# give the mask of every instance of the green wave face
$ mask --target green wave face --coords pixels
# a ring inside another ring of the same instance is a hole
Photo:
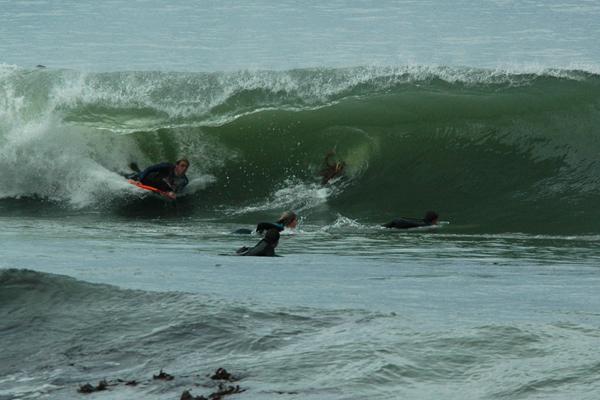
[[[296,208],[306,215],[343,215],[373,224],[398,216],[419,216],[429,209],[437,210],[453,230],[549,232],[577,233],[598,232],[595,221],[600,216],[596,206],[600,187],[599,139],[600,113],[600,76],[580,71],[545,71],[527,74],[465,69],[409,67],[198,74],[130,72],[86,75],[75,71],[28,71],[6,68],[0,75],[0,115],[0,166],[6,171],[2,180],[5,199],[29,197],[49,199],[72,208],[100,208],[112,213],[113,205],[125,201],[123,191],[129,192],[116,172],[123,170],[131,160],[143,166],[184,156],[192,161],[190,193],[183,197],[189,213],[239,217],[261,211],[270,215],[284,208]],[[318,175],[326,152],[333,148],[347,165],[344,178],[321,188]]]

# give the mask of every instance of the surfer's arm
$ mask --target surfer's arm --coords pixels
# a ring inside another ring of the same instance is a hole
[[[261,234],[265,231],[269,230],[270,229],[275,229],[280,232],[284,229],[283,225],[266,222],[262,222],[258,224],[255,231]]]

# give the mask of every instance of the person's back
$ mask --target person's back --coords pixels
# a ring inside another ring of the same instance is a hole
[[[387,223],[382,225],[382,226],[386,228],[405,229],[415,228],[436,225],[439,217],[437,213],[433,211],[428,211],[423,219],[411,218],[397,218]]]
[[[409,218],[401,217],[393,220],[388,223],[381,225],[386,228],[407,229],[418,227],[421,227],[426,225],[424,221],[419,219],[413,218]]]

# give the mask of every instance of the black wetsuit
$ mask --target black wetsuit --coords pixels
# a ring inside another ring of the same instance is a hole
[[[275,256],[275,247],[270,243],[269,243],[263,238],[257,245],[252,248],[245,247],[245,246],[237,250],[235,254],[242,256]]]
[[[267,231],[263,239],[260,240],[257,245],[252,248],[245,247],[245,246],[237,250],[236,253],[237,255],[246,256],[275,256],[275,249],[277,246],[280,238],[280,234],[277,228],[271,228],[267,230]]]
[[[397,218],[381,226],[387,228],[406,229],[413,228],[430,226],[434,225],[430,222],[426,221],[422,219],[410,218]]]
[[[283,231],[285,228],[284,224],[276,223],[262,222],[257,224],[256,231],[261,235],[264,231],[268,231],[270,229],[275,229],[279,232]],[[250,229],[245,228],[241,228],[234,231],[231,233],[238,234],[251,234],[253,231]]]
[[[185,175],[179,176],[175,175],[175,164],[165,162],[151,166],[139,173],[134,178],[142,183],[142,184],[153,187],[165,192],[180,192],[188,183],[188,179]]]
[[[285,228],[284,224],[278,223],[274,223],[262,222],[257,225],[256,231],[262,234],[263,231],[266,231],[270,229],[275,229],[279,232],[283,231]]]

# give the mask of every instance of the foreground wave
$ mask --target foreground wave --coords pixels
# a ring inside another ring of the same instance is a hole
[[[583,71],[552,70],[517,72],[435,67],[364,68],[296,70],[280,72],[192,73],[141,72],[91,73],[63,70],[27,70],[5,65],[0,70],[0,165],[3,169],[1,197],[11,203],[10,210],[24,206],[23,199],[40,199],[68,209],[92,209],[110,213],[137,200],[140,195],[118,175],[132,160],[144,165],[185,155],[192,161],[190,190],[182,207],[187,213],[223,216],[295,208],[306,214],[341,214],[365,221],[383,221],[399,214],[420,216],[426,209],[436,209],[445,220],[486,230],[574,233],[596,232],[600,183],[599,143],[595,134],[600,122],[600,76]],[[316,178],[325,152],[332,148],[348,163],[346,178],[323,189]]]
[[[568,299],[558,306],[563,312],[508,311],[522,301],[524,309],[530,309],[533,303],[520,291],[517,300],[505,306],[510,318],[488,314],[490,305],[482,294],[481,302],[471,305],[477,312],[454,310],[447,313],[458,317],[439,321],[434,301],[424,296],[433,288],[420,286],[415,280],[439,283],[440,276],[435,274],[427,278],[421,274],[408,277],[405,301],[394,305],[395,312],[347,308],[328,309],[294,305],[287,307],[227,300],[227,292],[220,297],[174,292],[149,292],[88,283],[64,276],[18,269],[0,269],[0,344],[4,350],[0,356],[0,399],[48,397],[66,399],[82,398],[78,388],[85,383],[106,380],[111,384],[104,395],[114,399],[138,397],[153,399],[179,398],[183,390],[193,389],[194,394],[215,391],[207,373],[223,366],[239,378],[238,384],[245,390],[240,399],[275,399],[287,396],[314,399],[363,398],[376,395],[382,398],[430,398],[432,393],[454,399],[471,398],[507,398],[535,396],[541,392],[553,398],[563,398],[569,393],[578,393],[582,399],[597,390],[599,369],[593,355],[598,343],[597,333],[590,323],[591,314],[575,310],[579,300]],[[151,379],[163,368],[176,378],[165,383]],[[502,290],[491,290],[492,296],[506,296],[505,279],[496,279]],[[494,275],[477,273],[477,286]],[[464,279],[457,294],[464,305]],[[135,380],[137,385],[114,384],[119,379],[128,382]],[[409,287],[420,293],[416,303]],[[526,284],[531,289],[541,283]],[[502,276],[503,267],[494,271]],[[454,304],[451,297],[442,301]],[[553,299],[569,297],[562,294]]]

